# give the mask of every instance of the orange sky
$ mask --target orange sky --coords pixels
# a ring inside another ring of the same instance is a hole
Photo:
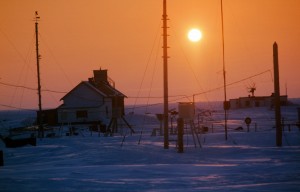
[[[101,68],[108,69],[108,75],[116,82],[116,88],[129,97],[124,103],[129,104],[136,103],[153,103],[162,102],[162,99],[141,99],[135,100],[135,97],[159,97],[163,95],[162,70],[162,28],[162,0],[4,0],[0,0],[0,82],[8,84],[37,88],[34,29],[34,14],[37,10],[41,18],[39,24],[41,64],[41,77],[42,89],[68,92],[81,81],[86,80],[92,76],[92,70]],[[260,75],[229,86],[227,90],[228,99],[248,95],[247,89],[251,84],[255,84],[257,88],[256,95],[270,95],[273,91],[273,61],[272,46],[275,40],[279,47],[280,83],[282,94],[288,93],[289,98],[300,97],[300,48],[300,0],[223,0],[225,36],[225,61],[228,83],[236,82],[251,76],[270,70]],[[220,0],[168,0],[169,32],[169,88],[170,102],[179,95],[185,95],[189,97],[176,101],[189,101],[191,95],[213,89],[223,85],[222,69],[222,52],[221,31]],[[12,109],[4,106],[10,106],[18,108],[37,108],[37,91],[0,84],[0,109]],[[42,92],[43,108],[52,108],[61,105],[60,99],[65,95],[51,92]],[[223,90],[219,89],[208,93],[196,96],[196,101],[206,101],[223,100]],[[188,41],[186,36],[188,31],[192,26],[202,29],[203,37],[199,43],[193,43]]]

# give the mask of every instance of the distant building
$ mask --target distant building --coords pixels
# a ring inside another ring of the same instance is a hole
[[[256,107],[268,107],[272,108],[273,106],[273,98],[274,98],[273,94],[270,96],[256,96],[240,97],[236,99],[231,99],[229,100],[231,109],[249,108]],[[280,96],[281,105],[287,105],[288,103],[288,99],[287,95],[282,95],[284,96]]]
[[[57,119],[59,124],[66,123],[84,123],[103,122],[107,122],[113,118],[123,117],[124,113],[124,99],[126,96],[114,87],[114,82],[109,78],[107,74],[107,70],[103,70],[94,70],[93,72],[94,76],[87,81],[83,81],[75,87],[62,98],[63,104],[57,108]]]

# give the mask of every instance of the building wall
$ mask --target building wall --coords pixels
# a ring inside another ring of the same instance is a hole
[[[259,97],[241,97],[237,99],[230,99],[230,103],[231,109],[247,108],[256,107],[272,107],[273,105],[273,97],[271,96],[263,96]],[[288,101],[286,96],[285,95],[280,97],[281,105],[287,105]]]
[[[69,107],[83,107],[81,106],[88,107],[99,106],[104,104],[104,97],[97,93],[89,87],[83,83],[81,83],[71,92],[64,98],[64,106]]]
[[[106,123],[111,119],[112,113],[112,109],[110,103],[105,103],[107,104],[100,106],[102,107],[93,107],[87,108],[83,107],[75,108],[63,108],[58,109],[57,114],[58,112],[58,123],[60,124],[65,123],[63,124],[72,123],[85,123],[99,121]]]
[[[64,104],[60,106],[57,110],[58,116],[58,124],[67,123],[84,123],[98,121],[105,122],[110,120],[112,116],[112,99],[102,96],[90,87],[81,82],[72,92],[65,96],[63,100]]]

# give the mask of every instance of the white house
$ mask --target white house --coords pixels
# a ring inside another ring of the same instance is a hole
[[[125,95],[116,89],[115,89],[113,81],[111,81],[107,75],[107,70],[103,70],[93,70],[94,76],[86,81],[82,81],[62,98],[63,104],[57,108],[57,120],[59,124],[66,123],[91,123],[100,121],[106,124],[110,120],[115,117],[122,117],[124,114],[124,101]]]

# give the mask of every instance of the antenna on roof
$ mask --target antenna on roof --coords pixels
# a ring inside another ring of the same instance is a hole
[[[251,85],[247,87],[249,93],[251,93],[251,96],[254,97],[254,93],[256,90],[256,85],[257,84],[253,83]]]

